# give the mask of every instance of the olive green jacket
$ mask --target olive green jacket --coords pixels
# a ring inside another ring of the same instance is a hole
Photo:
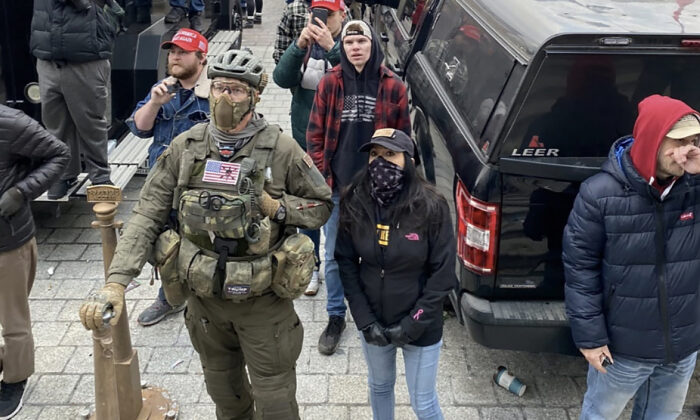
[[[186,170],[183,156],[192,153],[197,161],[209,159],[221,160],[218,149],[210,136],[206,135],[208,122],[195,126],[176,137],[164,152],[150,172],[142,189],[138,203],[117,245],[114,258],[108,272],[108,281],[126,285],[139,274],[143,266],[151,255],[156,238],[164,229],[171,210],[180,172]],[[285,225],[272,224],[271,237],[278,237],[279,230],[287,226],[314,229],[321,227],[329,217],[332,209],[331,191],[309,157],[290,136],[280,132],[272,159],[272,181],[265,183],[264,189],[274,198],[278,199],[286,209]],[[272,148],[274,141],[273,130],[279,130],[278,126],[268,126],[243,147],[230,161],[237,162],[250,155],[257,142],[268,142]]]

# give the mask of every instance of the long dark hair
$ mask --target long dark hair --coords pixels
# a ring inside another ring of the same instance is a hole
[[[409,155],[404,152],[405,165],[403,169],[404,173],[404,184],[402,190],[392,203],[386,208],[388,217],[386,221],[394,225],[400,217],[402,224],[417,228],[434,224],[438,224],[442,221],[439,216],[440,208],[440,202],[445,199],[419,174],[413,161]],[[351,185],[341,192],[341,196],[339,213],[340,219],[340,227],[349,230],[354,224],[363,222],[367,220],[367,216],[364,203],[370,203],[370,208],[374,207],[374,200],[370,194],[370,177],[367,164],[356,175]]]

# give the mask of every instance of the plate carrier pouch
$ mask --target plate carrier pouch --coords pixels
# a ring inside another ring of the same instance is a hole
[[[279,296],[283,298],[294,299],[300,296],[306,289],[311,279],[315,266],[314,244],[310,238],[303,234],[296,233],[287,237],[282,244],[279,250],[272,253],[273,264],[275,265],[275,272],[272,284],[273,291]]]
[[[168,229],[160,234],[156,240],[154,248],[154,257],[155,267],[159,272],[163,290],[167,301],[171,306],[176,307],[185,303],[188,293],[184,283],[178,273],[178,257],[181,239],[177,232],[171,229]]]
[[[178,180],[173,199],[173,208],[177,209],[181,236],[177,265],[178,277],[194,295],[205,298],[217,297],[236,302],[241,302],[263,294],[271,289],[281,297],[295,297],[301,294],[310,280],[314,265],[313,256],[313,243],[305,236],[310,245],[310,270],[306,276],[306,259],[299,257],[298,238],[285,247],[293,253],[280,252],[286,242],[297,234],[286,237],[287,231],[281,225],[279,238],[270,238],[270,219],[261,215],[255,200],[261,195],[268,174],[280,132],[277,126],[270,126],[258,133],[250,157],[230,162],[242,165],[236,185],[203,182],[202,178],[210,144],[206,124],[193,127],[181,160]],[[306,280],[293,278],[294,273],[303,276]],[[291,268],[290,275],[281,275],[281,271],[286,271]],[[303,282],[303,287],[297,295],[297,290]],[[273,281],[279,281],[281,286],[276,286]]]

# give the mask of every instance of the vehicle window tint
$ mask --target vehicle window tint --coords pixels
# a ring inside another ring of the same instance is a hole
[[[6,87],[4,79],[4,75],[2,67],[2,63],[0,61],[0,104],[6,104],[7,95],[6,94]]]
[[[397,11],[397,15],[406,32],[412,37],[413,36],[422,16],[426,13],[430,6],[433,0],[402,0]]]
[[[501,154],[521,156],[598,157],[607,156],[611,144],[620,137],[631,134],[637,114],[637,105],[640,100],[652,94],[661,94],[681,99],[696,110],[700,103],[700,93],[697,87],[697,69],[700,64],[700,56],[664,55],[609,55],[555,54],[547,55],[540,68],[509,134]],[[537,153],[523,149],[546,149]]]
[[[495,40],[478,25],[462,8],[457,2],[448,0],[443,5],[438,19],[424,49],[426,55],[442,84],[471,130],[474,138],[480,140],[485,125],[493,115],[497,117],[505,117],[507,106],[498,100],[512,66],[512,58],[502,50]]]

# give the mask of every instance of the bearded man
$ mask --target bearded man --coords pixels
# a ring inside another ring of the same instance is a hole
[[[133,134],[142,138],[153,137],[153,142],[149,148],[148,166],[152,169],[158,158],[176,136],[198,123],[207,121],[209,110],[209,81],[205,71],[208,43],[205,37],[192,29],[182,28],[173,36],[172,40],[162,43],[161,48],[168,50],[168,77],[154,85],[146,98],[139,102],[131,116],[126,122]],[[167,303],[162,287],[160,288],[158,298],[138,316],[138,323],[143,326],[155,325],[169,315],[177,313],[184,309],[184,305],[174,307]]]

